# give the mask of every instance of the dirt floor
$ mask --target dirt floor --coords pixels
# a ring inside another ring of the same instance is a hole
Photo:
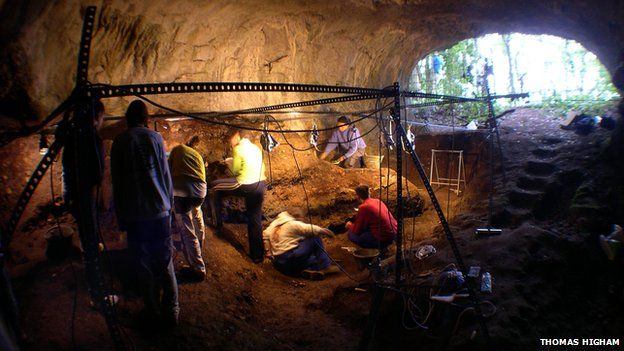
[[[486,321],[493,346],[500,350],[537,350],[540,338],[624,337],[622,257],[616,263],[605,260],[596,236],[608,232],[610,225],[624,219],[624,182],[603,154],[610,134],[600,129],[585,137],[559,128],[559,119],[534,110],[520,109],[504,118],[500,127],[504,167],[496,166],[492,224],[503,229],[503,235],[475,239],[475,228],[488,226],[488,145],[483,134],[422,137],[417,150],[428,172],[430,148],[449,148],[451,143],[466,151],[467,184],[459,196],[444,187],[435,188],[467,266],[478,265],[493,275],[493,293],[479,295],[496,306],[496,313]],[[320,350],[355,350],[370,312],[372,275],[366,270],[359,270],[354,258],[342,247],[351,246],[343,232],[323,239],[330,254],[346,271],[319,282],[284,276],[273,269],[269,261],[256,266],[246,257],[245,224],[226,224],[226,233],[216,236],[209,226],[203,252],[209,274],[202,283],[180,282],[181,326],[170,333],[148,333],[137,314],[141,307],[125,249],[124,234],[117,231],[110,205],[110,184],[103,184],[100,220],[107,247],[105,263],[121,296],[117,312],[129,340],[138,350]],[[46,178],[41,184],[12,242],[13,260],[11,270],[22,313],[22,323],[29,338],[26,350],[63,350],[72,349],[101,350],[113,348],[103,318],[90,306],[79,252],[57,261],[46,259],[46,233],[57,225],[50,199],[50,180]],[[442,269],[456,261],[414,168],[407,167],[410,217],[405,221],[406,265],[403,276],[407,284],[422,285],[386,292],[372,344],[373,349],[439,349],[452,329],[457,329],[449,343],[449,349],[462,350],[484,349],[485,339],[481,330],[470,340],[477,323],[469,309],[456,324],[461,307],[435,306],[426,323],[428,330],[417,328],[414,321],[423,322],[430,306],[428,286]],[[394,170],[344,170],[316,159],[312,151],[297,153],[314,224],[331,227],[337,232],[356,206],[351,188],[360,183],[370,184],[394,208],[397,178]],[[291,150],[279,135],[281,145],[272,153],[273,189],[268,192],[264,208],[267,222],[285,207],[308,207]],[[11,169],[14,176],[3,171],[2,184],[12,191],[2,195],[2,215],[6,215],[37,156],[31,150],[36,149],[37,138],[27,138],[1,150],[4,170]],[[198,128],[191,122],[159,124],[168,145],[176,145],[192,134],[201,134],[200,150],[208,162],[218,161],[224,154],[216,145],[224,130]],[[409,253],[422,244],[433,244],[438,253],[422,262]],[[56,195],[61,194],[59,163],[53,174]],[[304,138],[288,136],[296,147],[306,147]],[[9,152],[23,158],[23,163],[8,164]],[[392,270],[386,275],[380,273],[375,279],[393,282]],[[58,221],[71,226],[71,218],[63,213]],[[177,268],[185,262],[180,251],[175,259]],[[104,131],[114,136],[115,126]]]

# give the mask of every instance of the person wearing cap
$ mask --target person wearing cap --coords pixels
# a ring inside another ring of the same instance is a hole
[[[364,163],[363,156],[365,156],[365,151],[366,145],[357,128],[351,124],[350,119],[346,116],[340,116],[337,121],[336,127],[326,145],[324,150],[320,156],[320,159],[325,160],[329,153],[337,149],[338,154],[334,161],[344,168],[364,168]]]

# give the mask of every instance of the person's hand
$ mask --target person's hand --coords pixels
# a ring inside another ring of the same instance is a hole
[[[354,224],[350,221],[347,221],[345,225],[346,229],[349,230],[353,225]]]

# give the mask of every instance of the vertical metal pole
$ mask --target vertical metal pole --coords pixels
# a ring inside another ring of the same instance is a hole
[[[434,153],[434,149],[432,149],[431,152],[430,169],[430,179],[433,179],[433,170],[435,162]]]
[[[495,170],[494,163],[494,140],[496,125],[495,115],[489,88],[489,72],[491,68],[487,63],[484,69],[484,87],[487,99],[488,115],[488,124],[489,130],[488,134],[489,140],[489,161],[490,177],[489,188],[488,211],[489,211],[488,218],[488,229],[491,229],[493,226],[492,222],[493,212],[494,174]]]
[[[125,350],[126,346],[123,337],[123,331],[116,315],[115,307],[112,302],[106,297],[101,258],[98,249],[98,233],[95,189],[92,184],[84,179],[89,175],[82,173],[84,166],[94,155],[88,152],[89,146],[95,141],[87,139],[92,133],[81,133],[81,128],[92,128],[93,112],[93,100],[90,104],[85,98],[88,81],[88,72],[90,57],[90,51],[95,21],[96,6],[88,6],[85,12],[79,51],[75,91],[74,92],[75,97],[83,99],[75,110],[74,121],[75,127],[70,136],[74,145],[74,164],[71,165],[75,172],[77,185],[77,192],[74,196],[75,213],[78,224],[80,240],[84,250],[84,257],[85,271],[91,295],[102,312],[116,350]]]
[[[403,177],[402,170],[403,165],[402,159],[403,147],[396,147],[396,165],[397,187],[397,201],[396,212],[397,226],[396,245],[395,282],[397,285],[401,283],[401,273],[403,257],[402,253],[403,251],[403,227],[404,221],[403,216],[402,175]],[[395,95],[394,100],[394,116],[392,116],[396,123],[395,132],[397,143],[397,145],[408,145],[400,143],[408,141],[400,131],[402,128],[400,115],[401,111],[399,83],[395,81],[394,86]]]
[[[461,174],[462,166],[461,168],[463,155],[463,151],[462,149],[459,153],[458,163],[457,190],[457,195],[459,195],[460,191],[461,178]]]
[[[486,64],[484,75],[484,85],[486,94],[488,111],[488,117],[490,132],[492,138],[496,135],[496,141],[498,145],[498,151],[501,164],[501,171],[503,178],[503,183],[506,184],[507,180],[506,174],[503,163],[503,156],[502,145],[500,139],[500,135],[493,105],[493,98],[490,91],[488,77],[491,73],[492,67]],[[491,152],[495,151],[494,150],[493,142],[492,140]]]
[[[88,146],[95,142],[91,139],[94,132],[87,132],[86,129],[93,128],[91,124],[94,117],[91,104],[82,104],[77,107],[74,118],[75,126],[70,135],[70,143],[73,143],[74,162],[71,166],[74,170],[76,186],[76,193],[73,194],[74,212],[78,225],[80,241],[84,251],[85,274],[90,294],[96,305],[102,312],[116,350],[125,350],[126,346],[123,337],[123,332],[116,314],[116,309],[112,301],[107,298],[105,279],[100,252],[98,247],[99,239],[97,221],[96,197],[97,189],[84,165],[94,161],[92,157],[99,157],[92,153],[93,148]]]
[[[402,154],[403,148],[400,146],[408,144],[401,144],[402,128],[400,117],[400,97],[399,84],[394,82],[394,113],[391,117],[396,124],[395,131],[397,137],[396,142],[396,146],[397,164],[396,168],[397,176],[397,209],[396,213],[397,225],[397,232],[396,243],[397,247],[396,260],[396,273],[395,282],[398,286],[401,281],[402,255],[402,241],[403,219],[402,179]],[[373,297],[366,326],[363,332],[358,345],[358,351],[367,351],[373,335],[378,318],[379,311],[386,291],[379,284],[373,284]],[[393,132],[389,129],[388,133]]]
[[[466,277],[468,272],[462,258],[457,244],[437,198],[429,180],[426,175],[426,172],[418,156],[412,146],[412,143],[406,140],[408,154],[411,158],[431,200],[433,206],[439,218],[445,234],[455,258],[459,269]],[[478,315],[482,317],[479,318],[480,327],[486,341],[488,350],[490,341],[488,329],[482,314],[479,302],[473,283],[469,280],[467,280],[467,286],[468,292],[473,302],[474,307]],[[401,124],[398,124],[397,129],[398,127],[400,133],[404,138],[406,133]]]
[[[385,294],[385,290],[381,287],[379,285],[375,284],[372,289],[373,289],[373,299],[371,303],[371,308],[369,314],[368,320],[359,342],[358,347],[358,351],[366,351],[369,349],[369,345],[372,339],[375,330],[375,326],[377,321],[380,308]]]
[[[88,71],[90,56],[90,50],[93,33],[96,10],[96,6],[88,6],[86,9],[84,19],[80,44],[76,80],[76,89],[85,87],[88,83]]]

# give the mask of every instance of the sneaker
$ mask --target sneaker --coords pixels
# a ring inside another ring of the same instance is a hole
[[[318,281],[322,280],[326,277],[323,271],[313,270],[305,270],[301,272],[301,276],[306,279]]]
[[[603,250],[609,260],[613,261],[615,259],[618,250],[621,245],[619,241],[611,239],[608,238],[603,235],[600,235],[600,243]]]
[[[184,280],[189,280],[195,282],[200,282],[204,280],[205,280],[206,274],[205,272],[197,270],[194,269],[189,266],[186,266],[181,268],[178,274],[178,277]]]

